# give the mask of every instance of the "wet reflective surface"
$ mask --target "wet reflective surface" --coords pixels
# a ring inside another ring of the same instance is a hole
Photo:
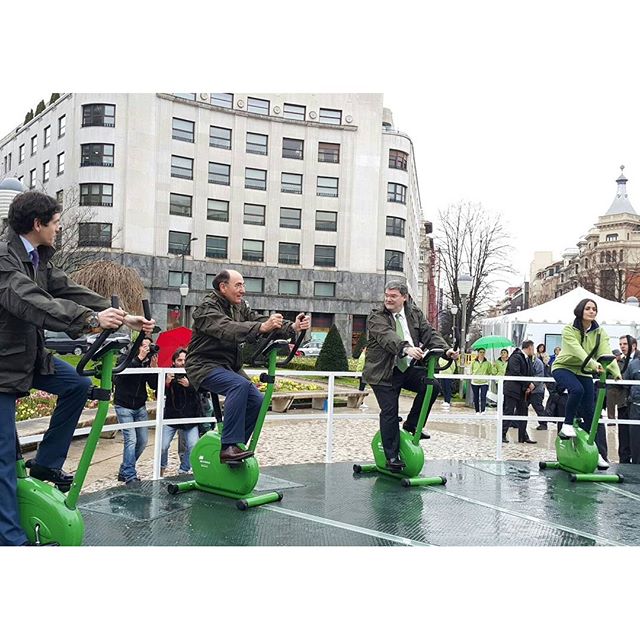
[[[624,474],[624,484],[572,483],[563,471],[540,471],[536,461],[428,461],[422,475],[444,475],[448,480],[446,486],[402,488],[398,482],[374,473],[353,477],[352,463],[310,464],[270,467],[262,476],[260,490],[284,489],[284,501],[240,513],[232,500],[195,491],[171,497],[166,491],[167,481],[144,482],[133,490],[118,487],[81,497],[81,506],[86,526],[85,545],[357,545],[522,546],[640,545],[640,465],[612,465],[610,471]]]

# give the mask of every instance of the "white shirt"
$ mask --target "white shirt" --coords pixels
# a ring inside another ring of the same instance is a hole
[[[405,339],[409,344],[409,346],[414,347],[415,345],[412,338],[405,315],[404,310],[394,314],[394,318],[399,319],[404,333]],[[411,362],[412,358],[407,357],[407,362]]]

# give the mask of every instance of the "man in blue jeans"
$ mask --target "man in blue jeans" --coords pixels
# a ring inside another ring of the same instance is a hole
[[[252,310],[244,300],[245,290],[244,280],[238,271],[223,270],[213,279],[213,288],[193,314],[193,334],[187,351],[186,368],[187,376],[194,388],[200,391],[205,390],[225,396],[224,423],[221,440],[220,461],[224,463],[236,463],[253,456],[253,452],[241,449],[239,444],[248,442],[256,424],[263,396],[242,370],[241,343],[246,342],[253,343],[262,335],[275,331],[290,337],[296,332],[308,330],[311,320],[302,313],[298,315],[295,322],[285,321],[280,313],[263,316]]]
[[[155,374],[128,374],[115,376],[114,381],[115,388],[113,403],[119,424],[148,421],[148,415],[146,407],[147,396],[147,384],[154,390],[157,386],[157,378]],[[118,480],[125,482],[128,487],[141,483],[136,470],[136,463],[147,445],[148,439],[148,426],[122,429],[124,441],[123,460],[118,473]],[[151,339],[145,338],[141,343],[137,357],[129,364],[129,368],[157,366],[157,355],[150,356]]]
[[[35,190],[17,195],[9,207],[6,240],[0,241],[0,546],[28,545],[27,536],[20,523],[17,496],[16,457],[19,444],[16,438],[15,413],[17,398],[26,396],[33,387],[59,396],[56,407],[35,458],[29,462],[30,475],[41,480],[51,482],[64,492],[69,490],[74,477],[62,470],[80,414],[86,403],[90,378],[79,376],[73,367],[54,356],[44,348],[44,329],[67,332],[72,338],[87,332],[108,328],[117,328],[124,324],[138,330],[152,331],[154,323],[110,307],[109,300],[75,283],[51,262],[54,253],[57,234],[61,226],[61,205],[53,198]]]

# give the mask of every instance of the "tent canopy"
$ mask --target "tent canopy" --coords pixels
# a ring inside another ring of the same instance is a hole
[[[535,307],[489,319],[495,323],[525,323],[529,324],[536,323],[558,323],[567,324],[573,322],[574,317],[573,312],[574,308],[582,299],[587,298],[593,299],[597,303],[598,309],[596,320],[599,324],[622,324],[629,325],[636,324],[640,325],[640,308],[632,305],[619,303],[606,299],[579,287],[559,297]]]

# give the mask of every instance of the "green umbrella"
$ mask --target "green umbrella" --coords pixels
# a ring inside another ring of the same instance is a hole
[[[471,348],[475,350],[482,348],[485,349],[494,349],[506,347],[512,347],[514,346],[511,340],[502,336],[490,335],[481,337],[472,344]]]

